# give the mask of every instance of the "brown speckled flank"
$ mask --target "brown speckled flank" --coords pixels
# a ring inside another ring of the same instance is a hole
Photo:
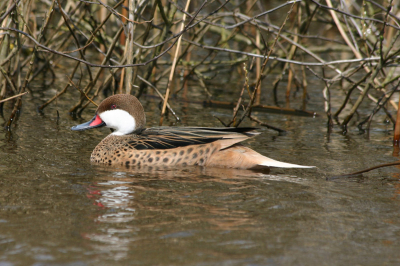
[[[133,95],[119,94],[107,98],[100,104],[93,119],[86,123],[75,126],[71,130],[84,130],[97,127],[106,126],[114,129],[114,132],[101,141],[95,148],[91,155],[90,162],[110,165],[170,167],[195,165],[213,167],[250,169],[271,167],[298,168],[308,168],[310,167],[280,162],[266,157],[249,148],[243,146],[239,143],[258,134],[254,128],[212,128],[190,127],[169,127],[145,128],[146,119],[143,108],[139,101]]]
[[[179,165],[183,166],[190,165],[196,165],[205,166],[211,156],[219,149],[217,143],[200,144],[168,149],[151,149],[135,150],[129,143],[132,139],[132,135],[118,136],[110,135],[98,144],[92,153],[91,158],[91,162],[116,165],[137,166],[174,166]]]

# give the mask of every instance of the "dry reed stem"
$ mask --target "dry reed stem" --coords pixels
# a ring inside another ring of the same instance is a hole
[[[28,92],[22,92],[24,93],[19,93],[19,94],[12,96],[2,100],[0,100],[0,103],[2,103],[10,100],[24,95],[30,93]]]
[[[134,13],[136,0],[128,0],[128,10],[129,20],[130,20],[127,24],[128,29],[127,30],[128,35],[126,39],[125,48],[125,53],[127,57],[127,62],[128,64],[132,64],[134,59],[134,42],[133,44],[134,36],[135,24],[131,21],[135,21],[135,15]],[[126,94],[130,94],[131,88],[131,83],[133,79],[133,69],[131,68],[126,68],[125,71],[125,92]]]
[[[181,45],[182,35],[180,35],[177,43],[174,57],[167,85],[167,87],[163,103],[160,120],[159,124],[160,126],[163,124],[163,120],[165,113],[166,108],[170,92],[170,86],[171,86],[175,71],[175,69],[180,49]],[[186,13],[184,13],[182,19],[180,30],[182,32],[185,26],[184,21],[185,23],[186,17]],[[187,2],[185,8],[185,12],[187,12],[190,4],[191,0],[187,0]]]
[[[393,146],[398,147],[400,146],[400,111],[397,112],[395,127],[393,139]],[[400,110],[400,102],[399,100],[399,105],[398,110]]]
[[[249,86],[248,81],[249,83],[248,73],[246,64],[243,64],[243,69],[245,73],[245,82],[240,93],[237,103],[233,110],[233,114],[231,120],[227,125],[228,127],[232,125],[234,123],[243,100],[243,96],[245,89],[249,90]]]

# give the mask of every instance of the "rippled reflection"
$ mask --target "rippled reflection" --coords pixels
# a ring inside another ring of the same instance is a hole
[[[132,245],[138,245],[138,241],[157,238],[162,241],[201,237],[204,231],[215,230],[223,235],[233,230],[249,228],[258,223],[246,209],[237,208],[233,207],[245,200],[263,201],[261,194],[263,186],[269,186],[269,182],[290,182],[296,184],[306,184],[306,180],[295,176],[281,175],[274,175],[246,170],[202,168],[192,167],[176,170],[166,169],[162,170],[105,168],[98,167],[102,174],[90,188],[88,196],[93,198],[94,204],[104,211],[94,221],[98,228],[97,232],[85,235],[89,239],[95,242],[94,248],[111,256],[116,260],[127,258]],[[240,240],[230,240],[217,245],[239,245],[245,247],[251,247],[255,245],[252,241]],[[200,225],[194,230],[189,226],[194,224]]]

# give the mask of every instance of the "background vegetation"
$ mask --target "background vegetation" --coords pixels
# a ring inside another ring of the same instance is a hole
[[[203,88],[205,97],[213,104],[213,93],[208,84],[218,77],[219,71],[228,71],[242,80],[243,87],[223,89],[238,90],[237,100],[232,106],[233,110],[232,119],[224,124],[237,127],[243,119],[248,117],[260,123],[250,112],[254,107],[291,112],[301,112],[280,106],[278,102],[289,101],[295,91],[303,99],[303,115],[313,115],[312,111],[307,110],[307,80],[311,77],[319,80],[324,98],[328,129],[336,123],[346,134],[349,121],[356,121],[360,130],[368,129],[375,114],[382,109],[393,124],[400,120],[393,115],[398,109],[397,89],[400,82],[399,60],[400,56],[400,18],[398,9],[399,1],[330,1],[305,0],[287,1],[210,1],[124,0],[120,1],[24,0],[5,0],[0,2],[0,105],[1,115],[4,101],[13,100],[13,110],[5,126],[10,128],[26,98],[24,94],[39,89],[29,87],[34,79],[52,78],[52,82],[43,85],[48,86],[55,82],[64,82],[64,87],[38,109],[42,111],[59,97],[74,90],[79,90],[80,94],[68,111],[73,115],[78,115],[101,94],[130,93],[140,97],[144,92],[153,93],[162,99],[160,125],[167,109],[178,118],[167,102],[171,95],[191,95],[186,85],[190,81]],[[373,104],[368,117],[359,117],[357,111],[361,104],[366,101]],[[272,91],[274,106],[264,106],[261,95]],[[331,96],[333,91],[341,97],[339,106],[332,107]],[[395,144],[400,139],[400,127],[396,127]],[[177,77],[183,80],[178,87],[173,81]],[[60,80],[56,78],[59,72],[67,78]],[[278,99],[278,95],[284,95],[285,99]],[[273,72],[275,77],[266,79]]]

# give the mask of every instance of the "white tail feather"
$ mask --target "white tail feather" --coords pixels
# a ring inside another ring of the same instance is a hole
[[[224,148],[213,154],[207,161],[206,166],[224,168],[254,169],[258,169],[266,167],[296,168],[312,168],[315,166],[305,166],[287,163],[274,160],[264,156],[249,148],[241,145],[240,144],[236,144],[240,138],[234,139],[224,139],[216,141],[217,144]],[[234,146],[227,146],[232,145]]]
[[[316,166],[305,166],[301,165],[293,164],[282,162],[275,160],[269,158],[264,156],[264,158],[263,162],[258,165],[263,166],[272,167],[289,168],[313,168]]]

